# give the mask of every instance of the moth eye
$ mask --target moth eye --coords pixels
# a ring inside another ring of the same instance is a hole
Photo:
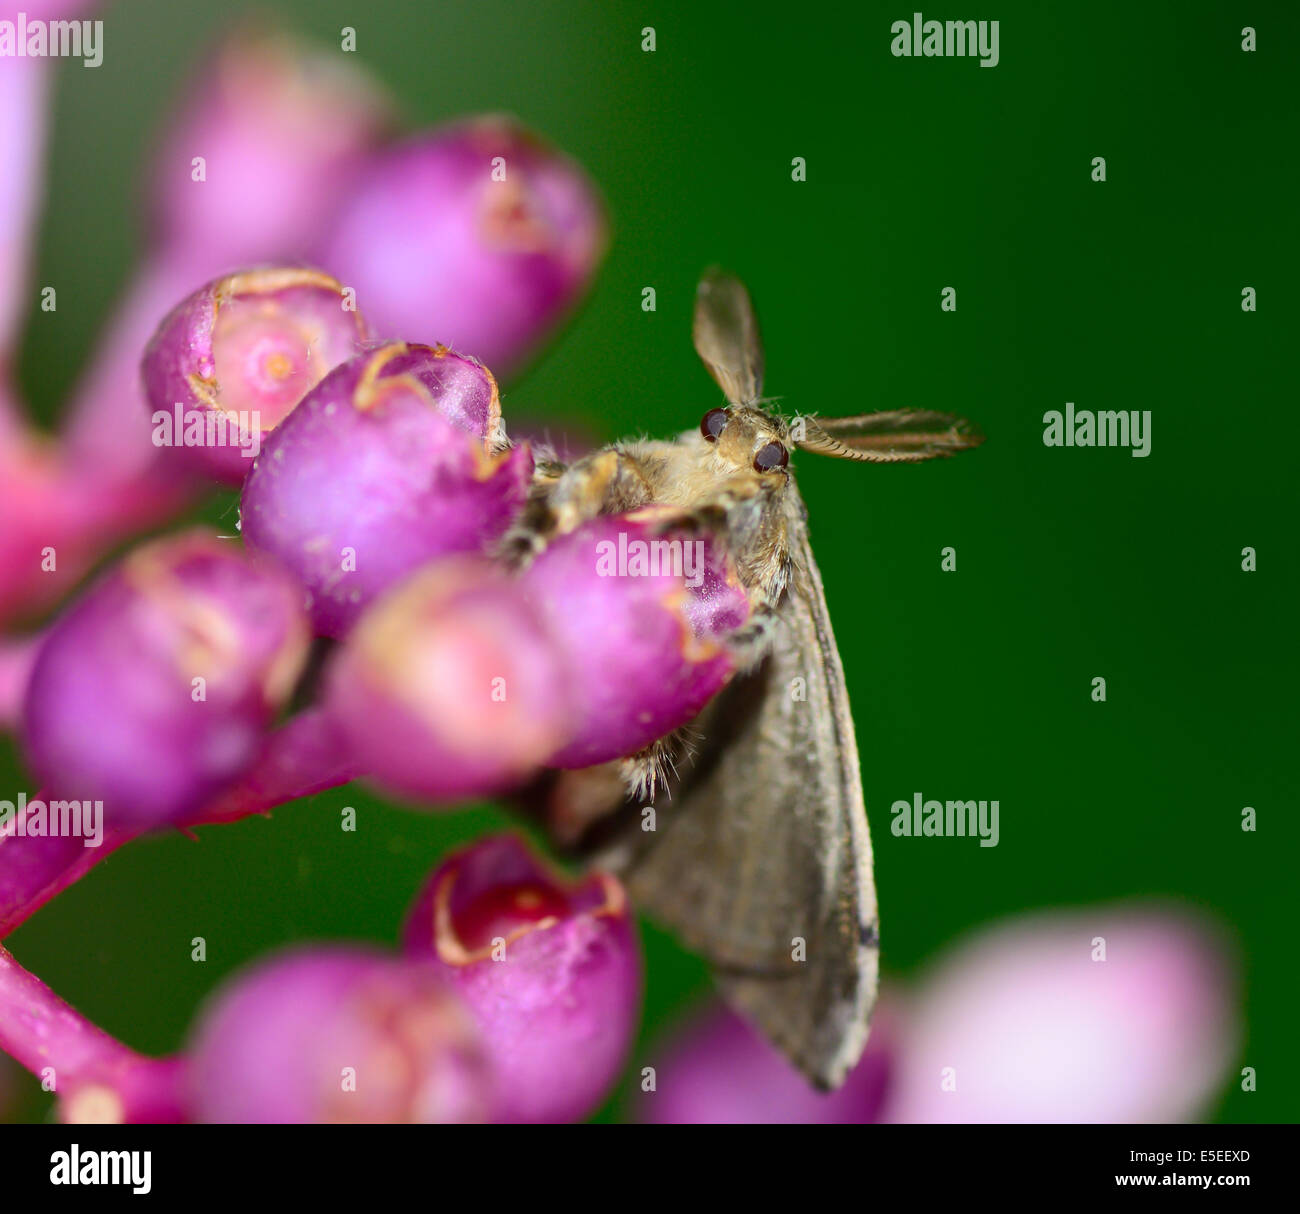
[[[716,441],[726,424],[728,419],[726,410],[722,408],[715,408],[708,411],[704,416],[701,422],[700,429],[705,439],[711,442]]]
[[[784,467],[788,464],[788,451],[782,443],[774,441],[768,443],[758,450],[753,461],[753,466],[756,471],[762,472]]]

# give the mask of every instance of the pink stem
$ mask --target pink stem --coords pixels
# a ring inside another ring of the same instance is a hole
[[[303,711],[270,736],[261,756],[236,787],[209,806],[184,825],[194,826],[233,821],[347,783],[363,774],[323,710],[312,708]]]
[[[262,755],[237,786],[188,821],[177,824],[184,827],[231,822],[347,782],[361,775],[322,710],[309,708],[268,737]],[[100,847],[86,847],[83,839],[70,836],[27,836],[24,831],[25,814],[16,814],[0,832],[0,940],[7,936],[60,891],[72,884],[113,851],[144,831],[105,829]]]
[[[54,441],[29,434],[0,450],[0,484],[4,485],[5,521],[0,533],[0,624],[45,609],[70,589],[108,548],[170,517],[194,496],[194,485],[188,474],[168,461],[159,460],[135,475],[107,476],[92,455],[72,457]]]
[[[0,831],[0,940],[7,936],[43,905],[123,844],[141,832],[104,830],[99,847],[87,846],[84,839],[69,835],[44,836],[25,834],[28,814],[25,810],[14,815]]]
[[[183,1063],[178,1058],[152,1059],[139,1055],[86,1019],[17,962],[7,950],[0,946],[0,1047],[60,1095],[60,1113],[64,1121],[169,1122],[185,1120],[181,1096]]]
[[[59,441],[38,434],[30,426],[0,426],[0,483],[4,484],[8,509],[0,541],[0,623],[45,609],[70,589],[108,549],[144,529],[166,521],[190,504],[205,486],[173,451],[162,451],[153,445],[151,420],[140,383],[139,366],[142,353],[157,324],[177,302],[206,279],[186,260],[174,254],[154,253],[115,312],[90,365],[75,390]],[[5,396],[4,379],[0,375],[0,400]]]

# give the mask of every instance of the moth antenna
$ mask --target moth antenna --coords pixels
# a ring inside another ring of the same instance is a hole
[[[976,447],[984,441],[984,435],[977,426],[961,418],[925,410],[897,410],[848,418],[827,419],[824,427],[811,415],[804,415],[804,438],[794,443],[800,449],[837,458],[876,463],[903,463],[950,457],[960,451]]]

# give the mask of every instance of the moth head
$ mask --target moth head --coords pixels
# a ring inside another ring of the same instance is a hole
[[[839,418],[798,417],[790,427],[792,440],[800,449],[839,458],[878,463],[916,462],[950,456],[981,444],[985,438],[977,425],[955,415],[920,409],[899,409]]]
[[[708,411],[701,420],[700,429],[703,438],[713,449],[714,458],[730,473],[749,471],[785,478],[788,474],[790,436],[788,429],[781,420],[749,406],[733,404],[725,408],[715,408]]]

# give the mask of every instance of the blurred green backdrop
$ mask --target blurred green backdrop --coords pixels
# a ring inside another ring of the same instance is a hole
[[[996,12],[961,5],[925,16],[1000,19],[1001,63],[891,57],[889,25],[916,5],[790,6],[728,3],[286,0],[257,8],[327,45],[355,25],[360,59],[395,92],[412,127],[471,111],[511,110],[583,162],[606,193],[615,235],[594,295],[550,353],[504,393],[505,409],[582,423],[600,437],[688,428],[719,397],[690,349],[690,306],[699,269],[721,261],[748,279],[766,330],[769,389],[788,411],[842,413],[912,404],[957,411],[980,421],[990,438],[977,454],[931,466],[874,468],[802,457],[798,466],[851,688],[873,821],[886,973],[904,974],[965,928],[1024,908],[1167,895],[1212,911],[1239,943],[1248,1034],[1240,1063],[1258,1068],[1257,1094],[1229,1083],[1216,1115],[1231,1121],[1295,1120],[1297,1000],[1294,787],[1296,600],[1295,420],[1297,15],[1292,3],[1002,3]],[[419,881],[446,847],[505,821],[491,807],[436,817],[393,808],[354,786],[240,825],[135,843],[63,895],[9,940],[17,957],[110,1030],[146,1052],[175,1049],[199,1000],[230,970],[262,951],[309,936],[391,940]],[[244,5],[135,0],[107,10],[103,67],[59,66],[48,208],[40,234],[38,283],[58,283],[61,308],[29,325],[19,372],[41,417],[52,420],[141,249],[143,171],[156,135],[213,41]],[[887,807],[915,793],[1001,800],[1001,845],[892,838]],[[1081,409],[1151,409],[1153,454],[1043,447],[1041,414],[1069,400]],[[649,984],[642,1049],[709,987],[702,965],[648,928]],[[13,1117],[46,1116],[45,1098],[23,1079]],[[338,806],[360,806],[361,830],[338,831]],[[8,743],[3,787],[25,787]],[[1259,833],[1241,832],[1241,807],[1259,810]],[[194,935],[208,939],[208,964],[190,962]],[[1258,52],[1241,52],[1242,25],[1258,28]],[[1241,312],[1242,287],[1257,288],[1259,312]],[[1257,548],[1259,572],[1241,571],[1241,548]],[[958,572],[940,572],[942,547],[957,549]],[[791,182],[791,157],[807,158],[807,182]],[[1091,157],[1106,157],[1108,181],[1091,181]],[[658,312],[641,311],[642,287],[657,288]],[[1096,675],[1108,679],[1107,703],[1089,698]],[[645,25],[657,29],[657,52],[639,49]],[[204,511],[228,525],[230,497]],[[939,309],[946,286],[957,288],[957,312]]]

